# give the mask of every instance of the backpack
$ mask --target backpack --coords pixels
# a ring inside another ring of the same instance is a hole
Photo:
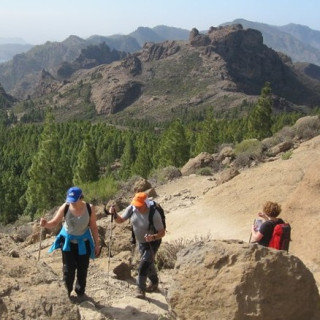
[[[275,225],[271,239],[268,246],[269,247],[280,250],[284,250],[288,252],[289,246],[291,239],[291,227],[289,223],[281,223]]]
[[[67,213],[69,208],[69,204],[67,202],[64,209],[64,217],[65,217]],[[90,204],[86,202],[87,209],[89,214],[89,217],[91,217],[91,208]]]
[[[164,210],[158,202],[157,204],[154,200],[152,206],[150,206],[149,217],[149,230],[154,231],[152,232],[157,232],[156,228],[154,227],[153,218],[154,215],[156,210],[158,211],[161,217],[162,222],[165,230],[166,230],[166,219]],[[131,244],[135,244],[136,242],[135,234],[134,233],[133,228],[131,228]],[[129,219],[132,215],[133,213],[133,209],[132,205],[130,209],[131,211],[129,217]]]

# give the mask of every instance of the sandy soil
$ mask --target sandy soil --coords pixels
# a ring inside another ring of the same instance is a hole
[[[241,171],[239,175],[222,185],[217,185],[218,177],[200,176],[192,175],[178,179],[156,188],[158,196],[155,200],[161,203],[167,214],[167,233],[163,241],[170,242],[181,239],[189,239],[209,237],[215,239],[239,239],[247,242],[250,236],[251,224],[265,202],[269,200],[279,202],[283,208],[281,217],[289,222],[292,227],[292,240],[289,252],[302,260],[313,273],[319,287],[320,281],[320,251],[316,249],[320,237],[316,227],[320,221],[320,136],[303,143],[293,153],[292,157],[288,160],[277,159],[271,162],[262,163],[255,167]],[[81,319],[107,319],[111,318],[121,320],[133,319],[146,320],[153,320],[163,319],[167,311],[166,294],[170,279],[170,271],[160,272],[160,278],[161,284],[159,292],[148,294],[148,299],[142,300],[135,298],[135,281],[122,281],[116,280],[109,274],[108,258],[101,258],[91,262],[89,271],[87,293],[93,300],[79,304]],[[61,270],[61,260],[59,252],[47,255],[47,248],[53,239],[47,239],[42,243],[41,262],[44,261],[60,274]],[[34,245],[33,254],[38,255],[38,245]]]
[[[164,241],[170,241],[180,238],[187,238],[202,237],[208,235],[215,239],[239,239],[245,241],[249,241],[251,225],[254,219],[261,210],[264,203],[269,200],[278,202],[282,207],[281,217],[290,223],[292,227],[292,241],[290,247],[290,253],[299,257],[310,268],[319,283],[320,277],[320,254],[313,244],[318,243],[320,239],[315,227],[320,221],[320,214],[319,210],[320,204],[320,136],[303,143],[293,153],[292,157],[288,160],[278,159],[274,161],[260,164],[256,167],[244,170],[237,176],[228,182],[218,186],[214,177],[203,177],[193,175],[176,180],[157,188],[158,198],[167,212],[167,219],[168,231]]]

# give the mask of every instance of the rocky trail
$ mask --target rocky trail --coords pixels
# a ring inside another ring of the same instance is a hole
[[[320,221],[320,135],[310,140],[302,143],[293,153],[290,159],[284,160],[278,157],[269,162],[261,163],[255,167],[241,171],[239,175],[225,183],[219,184],[218,176],[203,176],[191,175],[178,178],[156,188],[157,200],[165,209],[167,216],[167,234],[162,243],[173,243],[182,239],[195,239],[236,240],[247,244],[250,234],[251,223],[267,200],[279,202],[282,207],[282,217],[292,225],[292,241],[290,247],[290,254],[299,258],[312,273],[319,287],[320,281],[320,251],[315,249],[320,237],[316,227]],[[58,251],[48,255],[47,251],[53,240],[49,238],[42,241],[39,262],[39,242],[28,246],[14,242],[9,236],[2,235],[0,239],[0,278],[2,285],[0,293],[0,319],[31,319],[30,314],[34,314],[36,319],[48,319],[52,315],[61,315],[61,319],[114,319],[118,320],[137,319],[141,320],[168,319],[167,293],[171,285],[172,270],[161,270],[160,275],[160,292],[147,294],[147,299],[143,300],[135,298],[135,268],[132,272],[132,277],[126,280],[117,280],[112,271],[122,261],[129,261],[132,252],[126,250],[109,258],[107,248],[109,243],[107,234],[105,239],[106,245],[100,257],[91,262],[89,270],[87,289],[88,300],[81,302],[74,300],[69,303],[61,278],[61,257]],[[121,237],[122,231],[118,225],[113,225],[112,245],[117,246],[128,239],[126,235]],[[97,224],[110,230],[110,218],[104,216]],[[55,307],[49,303],[56,300]],[[43,314],[47,307],[47,317]],[[17,315],[11,318],[5,315]]]

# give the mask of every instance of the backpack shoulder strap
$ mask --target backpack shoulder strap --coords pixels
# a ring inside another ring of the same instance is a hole
[[[129,215],[128,219],[130,219],[133,214],[133,207],[131,204],[129,210]]]
[[[64,213],[64,217],[65,217],[67,213],[69,208],[69,204],[67,203],[65,204]]]
[[[156,202],[154,202],[153,205],[150,206],[149,213],[149,228],[151,231],[151,228],[155,229],[154,226],[153,219],[156,209]]]
[[[90,217],[91,215],[92,210],[90,204],[86,202],[87,210],[89,214]],[[69,204],[67,202],[64,209],[64,217],[65,217],[67,213],[69,208]]]
[[[89,216],[91,216],[92,210],[90,204],[86,202],[87,210],[89,214]]]

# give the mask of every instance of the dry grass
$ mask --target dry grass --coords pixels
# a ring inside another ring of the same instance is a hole
[[[212,240],[212,238],[210,234],[209,234],[199,237],[195,237],[191,239],[180,238],[171,242],[167,243],[163,243],[160,247],[156,257],[156,260],[157,266],[159,270],[164,269],[173,269],[177,260],[177,256],[179,251],[195,243],[201,242],[205,242],[211,240]]]

